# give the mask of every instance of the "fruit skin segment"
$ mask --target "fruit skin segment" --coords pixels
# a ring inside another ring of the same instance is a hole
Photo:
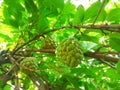
[[[21,68],[20,66],[20,68],[23,73],[29,74],[35,71],[37,67],[36,63],[35,62],[36,58],[34,57],[28,57],[24,58],[20,63]]]
[[[45,37],[44,42],[43,40],[41,47],[42,45],[42,49],[55,49],[56,45],[55,47],[55,43],[54,40],[50,37]]]
[[[67,39],[63,39],[63,41],[61,41],[56,50],[56,55],[58,60],[59,60],[63,63],[71,67],[75,67],[78,66],[78,65],[81,61],[83,58],[83,53],[81,48],[82,48],[78,40],[74,38],[65,38]]]

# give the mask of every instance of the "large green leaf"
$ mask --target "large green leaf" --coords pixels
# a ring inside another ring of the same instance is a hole
[[[81,24],[83,22],[84,14],[84,8],[81,4],[77,9],[74,20],[75,25],[76,24]]]
[[[54,0],[53,2],[55,6],[61,10],[64,8],[64,0]]]
[[[0,80],[0,90],[2,90],[1,87],[2,85],[3,87],[3,81]]]
[[[69,15],[74,13],[75,11],[75,5],[73,5],[69,0],[65,3],[64,7],[63,14],[65,14]]]
[[[0,33],[0,37],[7,41],[10,41],[11,43],[12,40],[9,36],[4,34]]]
[[[85,82],[85,90],[98,90],[96,84],[95,86],[94,82],[90,81],[91,82]]]
[[[17,28],[22,25],[23,25],[22,18],[22,13],[24,10],[23,6],[21,5],[19,1],[11,0],[13,1],[5,0],[5,3],[3,4],[5,4],[3,8],[4,8],[3,11],[4,19],[4,23],[11,25]],[[14,6],[15,4],[16,6],[17,7]]]
[[[101,6],[102,5],[100,1],[98,1],[94,3],[86,10],[84,20],[86,22],[93,22],[97,15]],[[100,14],[99,15],[98,19],[96,20],[99,21],[103,21],[105,19],[106,13],[104,10],[104,6]]]
[[[86,41],[95,42],[93,43],[98,43],[99,42],[99,38],[98,38],[95,36],[83,35],[82,34],[81,40]]]
[[[41,16],[43,17],[40,17],[38,24],[39,30],[37,31],[43,31],[44,32],[48,27],[48,23],[49,25],[48,21],[45,16]]]
[[[55,17],[56,16],[63,10],[64,6],[64,0],[44,0],[42,1],[38,1],[39,7],[38,7],[40,15],[43,14],[47,16],[45,17]]]
[[[96,47],[98,44],[92,42],[86,41],[81,41],[81,44],[83,48],[82,48],[84,52],[92,51],[94,47]]]
[[[37,12],[37,8],[33,0],[25,0],[25,6],[28,12],[33,14]]]
[[[2,89],[5,90],[11,90],[12,88],[12,86],[8,85],[7,85]]]
[[[117,22],[117,24],[120,20],[120,8],[114,8],[116,9],[112,9],[108,14],[106,18],[107,20],[113,23]]]
[[[24,84],[23,88],[24,86],[24,89],[28,89],[30,84],[30,79],[27,77],[26,76],[23,82]],[[27,83],[27,84],[26,85],[26,83]]]
[[[114,34],[110,34],[110,41],[109,42],[111,47],[117,51],[120,51],[120,34],[118,33],[112,33]]]
[[[117,64],[117,71],[120,75],[120,59]]]
[[[110,46],[117,51],[119,51],[120,53],[120,39],[116,38],[110,38]]]
[[[85,20],[89,20],[87,19],[94,18],[96,16],[101,5],[101,3],[102,2],[98,1],[94,3],[86,10],[85,15],[84,21]]]
[[[105,72],[106,76],[106,77],[110,77],[112,79],[110,80],[115,80],[120,79],[119,74],[117,74],[116,70],[112,69],[107,69],[106,74]],[[117,70],[119,70],[120,69],[119,62],[117,65]]]
[[[45,7],[51,11],[52,12],[53,12],[59,9],[60,10],[62,10],[64,7],[64,0],[44,0],[43,4],[44,6]]]

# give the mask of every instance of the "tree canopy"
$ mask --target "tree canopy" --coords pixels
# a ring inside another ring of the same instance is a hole
[[[0,7],[0,69],[0,90],[62,90],[120,90],[120,58],[120,1],[118,0],[115,1],[111,0],[89,0],[89,7],[85,7],[85,6],[81,4],[78,6],[74,5],[71,0],[3,0]],[[75,41],[73,42],[71,38],[75,38]]]

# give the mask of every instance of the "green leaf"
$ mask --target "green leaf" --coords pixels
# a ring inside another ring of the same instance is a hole
[[[38,22],[39,26],[37,27],[39,27],[39,31],[43,31],[43,33],[46,29],[47,27],[48,29],[48,21],[45,17],[44,15],[43,18],[42,16],[39,20],[39,24]]]
[[[0,87],[3,86],[3,83],[0,79]],[[1,90],[1,89],[0,88],[0,90]]]
[[[83,22],[84,14],[84,8],[81,4],[77,9],[74,20],[75,25],[76,24],[81,24]]]
[[[115,80],[120,79],[119,74],[116,73],[116,70],[109,68],[111,69],[107,69],[106,73],[105,73],[107,77],[109,77],[113,80]],[[119,70],[120,68],[119,64],[120,65],[119,61],[117,64],[117,70]]]
[[[117,71],[120,75],[120,59],[117,64]]]
[[[4,34],[0,33],[0,37],[7,41],[11,42],[12,40],[9,36]]]
[[[9,85],[7,85],[2,89],[5,90],[11,90],[13,88]]]
[[[63,14],[65,14],[69,15],[74,13],[75,11],[75,5],[74,5],[69,1],[71,0],[68,0],[64,6]]]
[[[119,51],[120,53],[120,39],[116,38],[110,38],[110,42],[109,42],[111,47],[117,51]]]
[[[94,77],[95,79],[96,76],[94,72],[90,69],[86,69],[85,72],[86,76],[91,78]]]
[[[81,68],[73,68],[71,69],[71,73],[76,74],[74,73],[78,74],[85,73],[85,69],[87,69],[83,67]]]
[[[98,90],[97,86],[95,86],[95,85],[91,80],[90,83],[86,82],[85,83],[85,90]]]
[[[112,33],[114,34],[110,34],[110,41],[109,42],[111,47],[117,51],[120,51],[120,34],[118,33]]]
[[[120,33],[117,33],[115,32],[111,34],[108,36],[111,38],[116,38],[120,39]]]
[[[84,53],[85,52],[93,50],[93,48],[97,46],[97,44],[92,42],[86,41],[81,41],[81,44],[83,48]]]
[[[33,14],[37,12],[37,8],[34,2],[32,1],[34,0],[25,0],[25,6],[28,12]]]
[[[24,89],[28,89],[30,84],[30,79],[27,77],[26,76],[24,82],[23,80],[24,86],[23,85]],[[26,85],[26,83],[27,83],[27,84]]]
[[[86,41],[95,42],[93,43],[98,43],[99,42],[99,38],[98,38],[95,36],[82,35],[81,40]]]
[[[101,3],[102,2],[98,1],[94,3],[86,10],[85,14],[84,21],[87,21],[88,22],[92,20],[93,21],[98,13],[99,9],[100,9]]]
[[[115,23],[115,22],[119,22],[120,20],[120,8],[114,8],[116,9],[112,9],[108,14],[106,18],[108,21]]]
[[[101,22],[105,21],[106,17],[106,12],[103,8],[96,21],[97,22]]]
[[[12,1],[5,0],[5,4],[3,8],[5,9],[3,9],[4,19],[4,23],[11,25],[17,28],[22,25],[23,25],[22,18],[22,13],[24,10],[23,6],[19,3],[21,2],[19,1],[12,0]],[[16,6],[17,7],[14,6],[15,4]]]
[[[64,7],[64,0],[51,0],[53,1],[49,0],[44,0],[43,5],[44,3],[44,7],[45,7],[51,11],[52,12],[53,12],[59,9],[60,10],[62,10]]]
[[[64,0],[54,0],[53,2],[56,7],[62,10],[64,7]]]

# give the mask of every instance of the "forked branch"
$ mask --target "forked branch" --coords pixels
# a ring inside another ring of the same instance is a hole
[[[112,25],[104,24],[102,25],[73,25],[67,26],[63,26],[59,28],[55,28],[45,32],[41,33],[41,32],[36,35],[30,40],[25,43],[19,47],[14,51],[13,52],[12,54],[14,55],[17,51],[30,43],[40,38],[40,37],[45,35],[46,34],[51,33],[49,32],[54,32],[60,30],[62,30],[66,28],[73,28],[77,30],[81,28],[90,29],[92,29],[103,30],[101,31],[106,30],[112,32],[119,32],[120,34],[120,24],[114,24]]]
[[[110,56],[106,56],[104,53],[96,52],[98,53],[92,52],[86,52],[88,53],[84,53],[84,57],[85,56],[93,58],[100,60],[103,60],[101,61],[105,60],[106,61],[117,62],[119,59],[115,57]],[[55,50],[53,49],[26,49],[25,52],[42,52],[55,54]],[[22,52],[22,51],[21,50],[21,52]],[[113,52],[113,54],[114,54],[114,53]]]

